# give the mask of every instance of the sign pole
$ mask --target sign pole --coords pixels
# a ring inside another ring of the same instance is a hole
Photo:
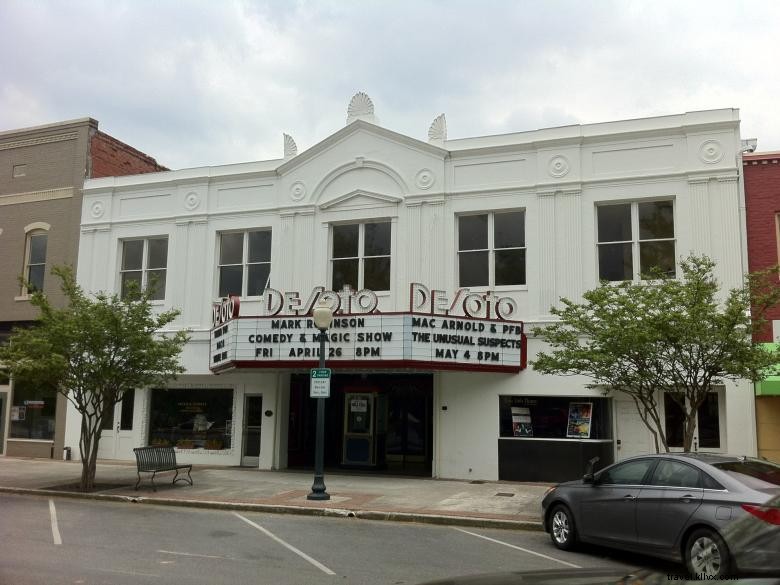
[[[317,400],[316,438],[315,457],[315,474],[311,493],[307,495],[307,500],[329,500],[330,496],[326,491],[326,487],[324,481],[324,434],[325,398],[319,393]],[[327,372],[328,392],[329,393],[330,372],[325,369],[325,330],[320,330],[319,373]],[[313,371],[310,384],[314,384],[315,374]]]

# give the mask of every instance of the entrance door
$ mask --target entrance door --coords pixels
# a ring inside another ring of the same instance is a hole
[[[720,420],[721,416],[720,409],[719,391],[709,393],[698,409],[696,416],[696,426],[691,447],[694,452],[701,450],[719,452],[722,448],[722,441]],[[667,442],[671,451],[680,451],[684,446],[684,427],[685,415],[680,405],[669,394],[664,394],[664,414]]]
[[[616,414],[616,450],[616,457],[617,461],[636,455],[654,453],[655,449],[651,434],[642,420],[633,401],[620,399],[614,399]]]
[[[374,394],[345,393],[344,406],[345,410],[344,421],[344,437],[342,459],[342,464],[349,465],[360,465],[371,466],[375,465],[374,399]]]
[[[121,401],[115,405],[113,415],[105,418],[98,451],[98,458],[105,459],[129,459],[133,457],[132,450],[134,445],[133,436],[133,424],[135,397],[135,391],[131,389],[125,393]]]
[[[5,413],[6,402],[5,404],[7,394],[3,393],[0,393],[0,454],[4,453],[3,452],[5,433],[5,422],[6,412]]]
[[[262,395],[245,395],[244,407],[243,443],[242,452],[242,466],[253,467],[258,467],[261,444],[261,432],[263,411],[262,408]]]

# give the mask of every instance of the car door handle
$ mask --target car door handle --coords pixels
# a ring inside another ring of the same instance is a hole
[[[629,494],[626,495],[622,498],[627,501],[634,500],[636,499],[636,496]]]
[[[679,498],[679,499],[684,502],[686,503],[690,502],[693,498],[693,496],[691,495],[685,495]]]

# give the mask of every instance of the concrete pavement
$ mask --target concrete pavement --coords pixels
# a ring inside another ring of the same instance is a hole
[[[146,473],[138,491],[133,489],[137,477],[135,464],[130,462],[99,461],[96,475],[97,491],[88,495],[77,491],[81,470],[81,462],[40,459],[0,457],[0,492],[28,493],[144,503],[329,516],[355,516],[360,518],[540,530],[540,502],[549,485],[508,482],[475,482],[362,474],[348,474],[325,470],[325,482],[331,499],[322,503],[306,500],[312,484],[312,472],[284,471],[263,471],[249,468],[196,466],[192,470],[193,487],[182,483],[171,485],[172,473],[161,474],[156,478],[157,492],[153,491]]]

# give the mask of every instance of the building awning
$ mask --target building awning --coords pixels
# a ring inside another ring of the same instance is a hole
[[[768,376],[764,379],[755,383],[755,390],[756,396],[780,396],[780,375],[776,375],[772,376]],[[780,345],[776,343],[762,343],[761,346],[773,351],[776,351]]]

